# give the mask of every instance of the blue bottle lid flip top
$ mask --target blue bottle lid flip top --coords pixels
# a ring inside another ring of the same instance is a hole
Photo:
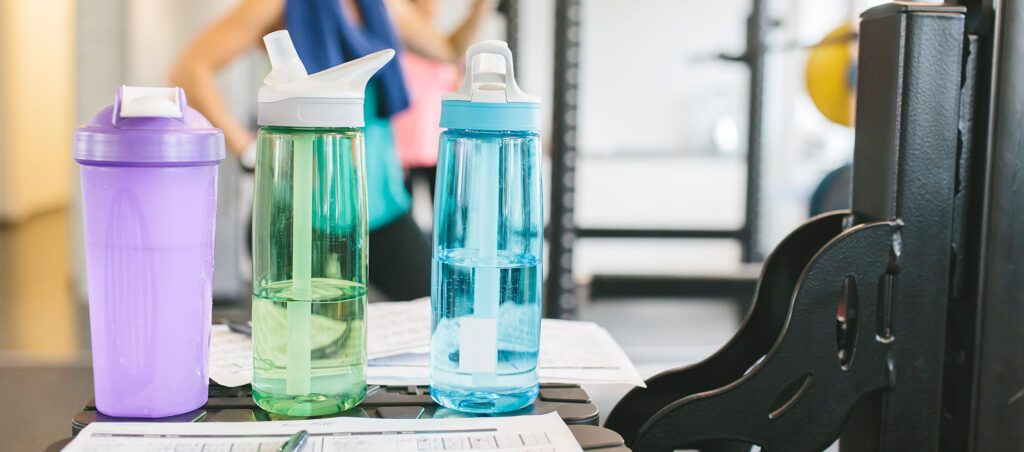
[[[493,40],[476,44],[467,49],[466,60],[466,74],[462,85],[459,90],[443,95],[440,128],[457,129],[499,131],[539,131],[541,127],[540,98],[523,93],[516,82],[514,76],[512,55],[505,41]]]

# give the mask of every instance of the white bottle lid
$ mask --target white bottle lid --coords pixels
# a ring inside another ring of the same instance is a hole
[[[395,51],[391,49],[382,50],[308,76],[306,70],[299,58],[287,30],[279,30],[266,35],[264,39],[272,67],[258,93],[258,124],[262,126],[311,127],[364,127],[363,106],[366,86],[370,78],[394,57]]]

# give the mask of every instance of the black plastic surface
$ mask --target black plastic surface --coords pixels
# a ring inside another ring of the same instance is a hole
[[[502,416],[528,415],[540,415],[556,411],[571,430],[585,450],[610,451],[627,451],[621,437],[613,431],[598,427],[599,411],[582,388],[573,385],[542,384],[538,399],[528,407]],[[154,419],[136,418],[117,418],[104,415],[96,410],[94,401],[90,400],[72,420],[72,436],[92,422],[247,422],[292,419],[297,418],[269,413],[256,406],[251,396],[251,387],[247,385],[235,388],[224,387],[211,382],[209,402],[203,407],[191,412],[171,417]],[[347,411],[326,417],[365,417],[399,419],[434,418],[447,417],[457,413],[434,404],[427,386],[374,386],[369,387],[368,394],[362,403]],[[458,413],[461,418],[466,413]]]

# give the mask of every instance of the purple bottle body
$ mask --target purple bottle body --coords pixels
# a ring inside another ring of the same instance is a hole
[[[185,104],[184,94],[179,90],[182,118],[119,118],[121,90],[114,105],[100,112],[88,126],[76,130],[74,155],[81,165],[81,177],[96,409],[104,414],[119,417],[165,417],[195,410],[207,402],[216,208],[217,165],[224,157],[223,134]]]

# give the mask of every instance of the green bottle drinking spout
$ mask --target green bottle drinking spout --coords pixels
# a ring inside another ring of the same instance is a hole
[[[287,31],[281,30],[263,37],[273,66],[258,94],[258,138],[253,220],[253,304],[252,309],[254,366],[253,399],[266,411],[293,416],[314,416],[340,412],[358,404],[365,397],[367,276],[367,196],[364,163],[363,104],[367,80],[394,56],[394,50],[384,50],[308,76]]]

